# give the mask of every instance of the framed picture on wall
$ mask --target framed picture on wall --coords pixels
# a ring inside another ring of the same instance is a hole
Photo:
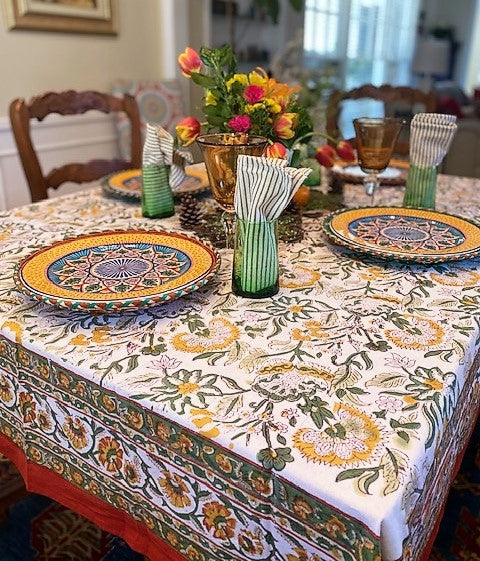
[[[3,4],[6,22],[9,29],[35,30],[75,33],[110,34],[117,35],[115,15],[115,0],[0,0]]]

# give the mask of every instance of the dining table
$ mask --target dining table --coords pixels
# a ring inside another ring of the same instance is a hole
[[[180,231],[178,215],[159,220],[143,218],[139,202],[109,196],[100,186],[0,212],[0,452],[16,463],[29,491],[47,495],[121,537],[152,561],[322,561],[426,561],[450,486],[478,415],[480,392],[480,258],[427,264],[363,255],[329,241],[322,230],[323,216],[303,216],[303,240],[279,244],[280,290],[275,296],[259,300],[239,297],[231,291],[232,249],[219,249],[220,268],[204,287],[155,306],[92,313],[89,309],[61,307],[29,297],[18,283],[19,264],[31,253],[59,241],[97,232],[155,230]],[[474,220],[480,219],[480,179],[438,175],[436,209]],[[370,204],[361,184],[343,186],[343,204],[348,208]],[[387,186],[376,193],[376,204],[402,205],[403,186]]]

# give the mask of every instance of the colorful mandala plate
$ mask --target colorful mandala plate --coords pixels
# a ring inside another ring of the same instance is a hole
[[[367,207],[337,211],[326,217],[323,226],[325,233],[332,242],[345,246],[355,251],[381,258],[422,263],[432,263],[468,259],[480,255],[480,227],[473,222],[460,217],[444,213],[427,210],[393,207]]]
[[[218,254],[207,244],[195,237],[181,233],[162,231],[128,230],[124,231],[112,231],[88,234],[58,242],[34,252],[20,263],[16,277],[19,288],[32,297],[50,304],[71,309],[104,312],[141,308],[176,299],[203,286],[217,270],[220,262]]]
[[[108,195],[136,202],[141,200],[142,180],[142,173],[140,169],[134,169],[114,173],[104,178],[101,185],[104,192]],[[185,169],[187,176],[182,183],[173,190],[174,196],[179,196],[186,193],[197,194],[205,191],[209,189],[209,182],[204,163],[189,165]]]

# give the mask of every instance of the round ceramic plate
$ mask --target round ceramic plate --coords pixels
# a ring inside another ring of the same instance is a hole
[[[142,173],[141,169],[132,169],[127,171],[116,172],[104,178],[101,184],[104,192],[109,195],[136,202],[141,200],[142,180]],[[208,178],[204,162],[186,166],[185,171],[187,175],[180,185],[173,190],[173,195],[178,196],[188,193],[193,194],[197,194],[208,190],[209,186]]]
[[[399,162],[395,163],[393,163],[383,172],[378,175],[379,178],[382,185],[403,185],[406,181],[408,163]],[[362,171],[358,164],[345,164],[341,165],[334,165],[332,168],[332,173],[345,182],[354,183],[362,183],[366,173]]]
[[[323,225],[324,230],[331,242],[345,246],[355,251],[381,258],[422,263],[432,263],[459,260],[475,257],[480,254],[480,227],[473,222],[450,214],[427,210],[395,207],[366,207],[336,211],[325,218]]]
[[[19,288],[30,296],[47,303],[71,309],[101,312],[143,308],[178,298],[203,286],[217,270],[220,262],[218,254],[206,243],[193,236],[175,232],[135,230],[126,230],[87,234],[55,243],[36,251],[22,260],[18,268],[16,278]]]

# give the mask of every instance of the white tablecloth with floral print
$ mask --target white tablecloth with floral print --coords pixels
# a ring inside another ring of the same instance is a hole
[[[102,315],[57,309],[31,300],[14,289],[15,267],[26,253],[57,240],[90,231],[124,228],[179,228],[176,217],[160,221],[142,219],[138,206],[106,198],[98,188],[1,213],[0,240],[0,433],[24,452],[30,464],[46,466],[73,486],[127,513],[190,560],[368,561],[418,560],[448,488],[454,462],[468,436],[480,397],[475,362],[480,336],[480,262],[476,260],[428,267],[364,259],[325,241],[319,218],[304,219],[306,235],[302,243],[280,245],[281,290],[274,298],[257,301],[238,298],[230,292],[231,254],[223,250],[220,273],[202,289],[178,300],[141,311]],[[480,216],[478,180],[439,177],[438,208],[470,217]],[[345,187],[347,204],[366,204],[361,186]],[[383,188],[377,201],[400,204],[401,188]]]

